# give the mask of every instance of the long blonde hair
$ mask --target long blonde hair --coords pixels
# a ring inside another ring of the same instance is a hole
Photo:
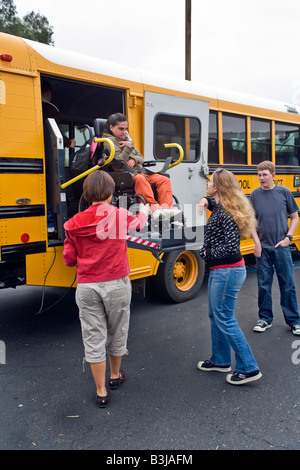
[[[223,169],[216,170],[213,174],[213,184],[217,190],[220,202],[225,212],[226,212],[233,218],[239,229],[240,237],[244,239],[250,235],[252,229],[256,227],[256,221],[255,212],[251,204],[241,189],[237,179],[233,173],[222,168]]]

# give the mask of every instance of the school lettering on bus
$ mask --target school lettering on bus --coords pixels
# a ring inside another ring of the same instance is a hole
[[[250,189],[250,184],[249,180],[239,180],[239,183],[242,189]]]

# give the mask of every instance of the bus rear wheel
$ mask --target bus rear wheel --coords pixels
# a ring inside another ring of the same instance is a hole
[[[163,262],[159,267],[157,274],[153,279],[153,285],[157,294],[168,301],[172,301],[177,303],[187,301],[193,298],[198,292],[202,284],[205,272],[205,263],[197,251],[191,251],[177,250],[173,252],[167,253],[163,256]]]

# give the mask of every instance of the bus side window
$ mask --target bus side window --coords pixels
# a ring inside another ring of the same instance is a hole
[[[208,164],[218,164],[219,162],[219,151],[218,128],[218,117],[217,112],[211,111],[209,113],[209,129],[208,152]]]
[[[197,118],[191,117],[167,114],[157,114],[154,124],[154,134],[155,138],[154,147],[154,155],[156,159],[163,160],[171,156],[176,160],[179,156],[178,151],[174,148],[165,148],[164,143],[176,143],[181,145],[184,151],[184,161],[188,160],[193,162],[198,160],[200,156],[201,123]]]
[[[222,117],[223,129],[223,159],[224,163],[233,164],[247,164],[247,153],[246,130],[246,118],[243,116],[239,116],[231,115],[223,113]]]
[[[292,124],[285,124],[275,122],[275,145],[276,165],[283,165],[300,166],[300,147],[299,126]]]
[[[271,161],[271,122],[266,120],[251,118],[251,163],[256,165],[263,161],[267,160]]]

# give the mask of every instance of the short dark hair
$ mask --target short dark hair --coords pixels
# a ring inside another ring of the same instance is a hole
[[[99,170],[97,170],[92,173],[88,175],[83,184],[83,193],[84,199],[88,202],[104,201],[110,197],[113,193],[115,189],[115,183],[111,176],[107,172]]]

